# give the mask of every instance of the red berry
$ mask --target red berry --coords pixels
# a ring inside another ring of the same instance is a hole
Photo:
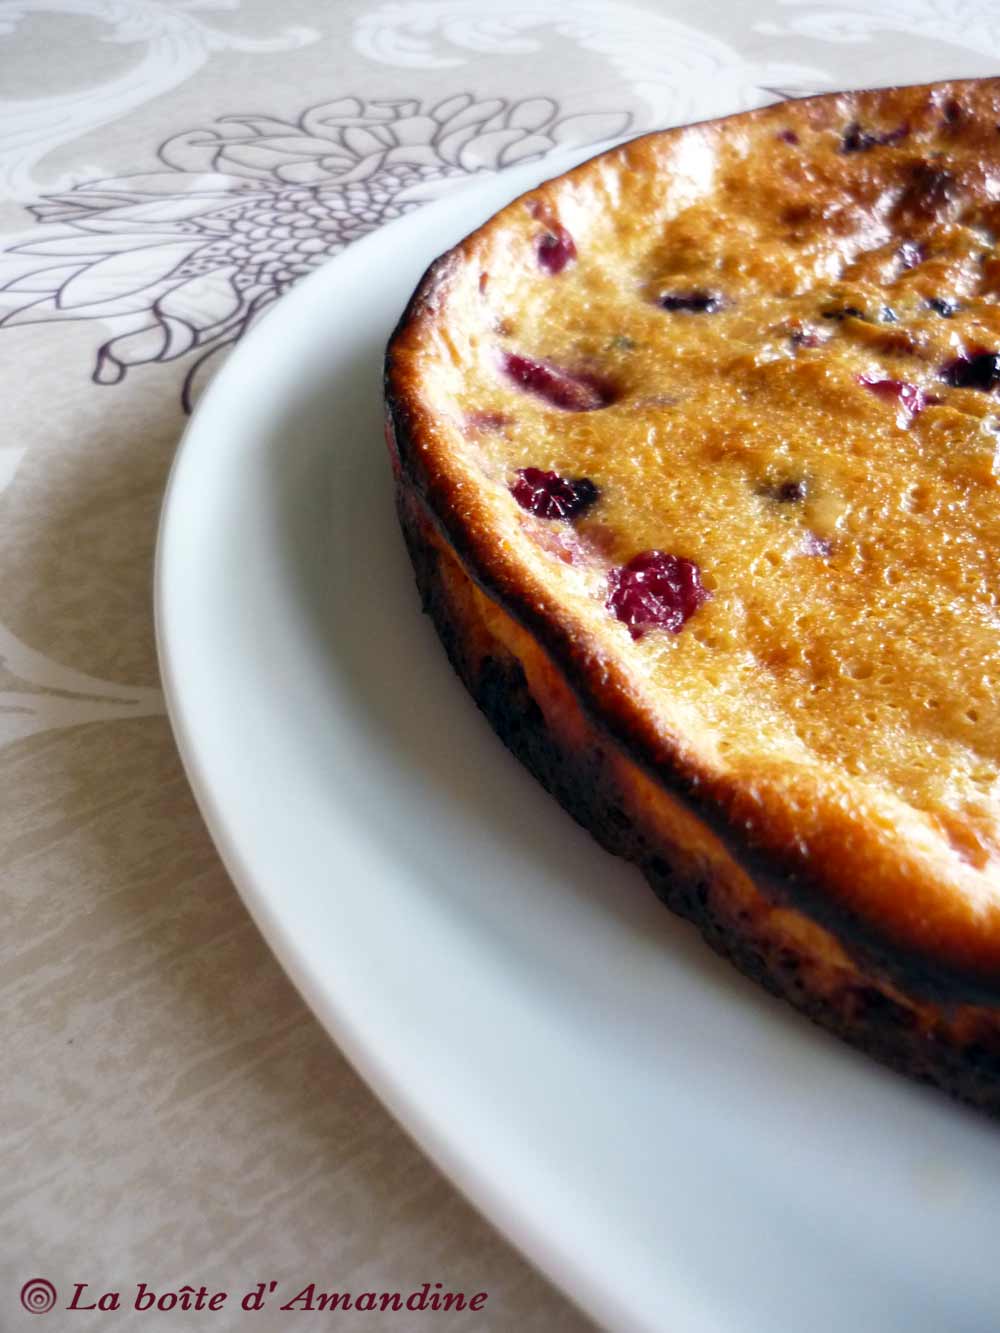
[[[650,550],[636,555],[627,564],[610,570],[607,608],[628,627],[633,639],[638,639],[650,628],[661,627],[676,634],[711,594],[702,584],[699,567],[693,561],[659,550]]]
[[[545,399],[554,406],[567,411],[590,411],[606,407],[612,400],[613,395],[608,387],[589,375],[571,373],[517,353],[505,352],[502,358],[503,370],[522,389]]]
[[[537,249],[539,264],[554,275],[560,273],[578,255],[572,236],[560,224],[555,224],[539,239]]]
[[[568,519],[576,516],[592,505],[598,497],[598,489],[589,478],[572,479],[563,477],[555,472],[529,467],[518,470],[517,479],[510,487],[511,492],[522,508],[539,517],[550,519]]]
[[[861,374],[857,380],[877,396],[896,401],[898,405],[897,420],[901,426],[905,426],[927,406],[928,400],[924,390],[912,383],[890,379],[879,379]]]

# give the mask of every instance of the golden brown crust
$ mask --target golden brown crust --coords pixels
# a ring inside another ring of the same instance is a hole
[[[566,606],[557,586],[523,556],[470,473],[456,462],[453,433],[426,393],[427,361],[449,334],[449,300],[463,274],[496,253],[509,224],[526,206],[520,199],[429,269],[390,342],[386,365],[388,431],[404,520],[423,593],[460,673],[506,741],[600,840],[638,861],[672,907],[697,920],[712,943],[820,1021],[885,1058],[981,1104],[996,1104],[1000,986],[1000,913],[969,908],[969,901],[856,806],[812,792],[819,814],[803,837],[801,800],[765,780],[754,784],[709,762],[698,737],[665,727],[645,688],[614,643]],[[766,124],[787,130],[837,122],[907,122],[929,105],[972,107],[1000,121],[1000,81],[973,82],[842,95],[765,108],[728,122],[739,128]],[[691,129],[643,137],[542,187],[530,197],[533,210],[557,210],[563,192],[588,187],[613,196],[623,173],[650,179],[668,170]],[[503,697],[533,652],[547,662],[545,699],[561,691],[577,745],[548,723],[530,739],[511,738]],[[950,208],[951,187],[940,173],[920,172],[910,163],[894,196],[896,213],[905,218]],[[449,570],[449,588],[466,578],[486,599],[490,626],[503,616],[509,661],[491,686],[480,665],[499,656],[472,650],[483,631],[483,603],[449,596],[439,581],[442,568]],[[703,879],[688,866],[692,848],[707,847],[754,902],[750,918],[723,909],[726,896],[716,872],[699,907]],[[595,753],[615,755],[621,801],[588,803]],[[638,828],[636,809],[663,802],[649,828]],[[985,171],[979,181],[964,180],[962,189],[993,197]],[[629,829],[620,836],[613,828],[616,808],[624,809]],[[779,964],[791,938],[797,941],[794,967]],[[783,922],[773,938],[760,924],[764,918]],[[836,945],[836,980],[823,958]],[[515,630],[521,652],[509,653]]]

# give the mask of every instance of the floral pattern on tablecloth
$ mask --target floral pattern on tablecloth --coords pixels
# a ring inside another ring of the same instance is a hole
[[[96,320],[113,331],[97,348],[91,378],[102,386],[120,383],[130,367],[189,358],[180,391],[187,411],[211,361],[240,338],[254,318],[308,272],[369,231],[403,215],[463,177],[540,157],[558,146],[586,144],[626,133],[632,120],[628,112],[562,115],[554,98],[480,99],[464,91],[427,106],[414,99],[371,101],[345,97],[308,108],[294,122],[261,115],[229,114],[207,127],[172,136],[157,151],[157,170],[83,182],[70,190],[46,196],[30,210],[43,225],[0,255],[0,329],[55,320]]]

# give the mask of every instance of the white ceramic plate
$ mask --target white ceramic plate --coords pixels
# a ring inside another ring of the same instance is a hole
[[[1000,1325],[1000,1130],[852,1053],[738,976],[656,902],[636,872],[601,852],[501,747],[458,683],[420,607],[396,521],[381,422],[380,363],[387,336],[426,264],[514,194],[552,172],[551,161],[482,181],[360,241],[297,288],[248,336],[211,386],[186,434],[168,489],[157,561],[158,636],[171,717],[194,790],[228,868],[265,937],[322,1022],[402,1123],[489,1217],[579,1303],[612,1329],[702,1333],[995,1333]]]

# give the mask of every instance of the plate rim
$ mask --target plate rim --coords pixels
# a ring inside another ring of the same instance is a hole
[[[270,317],[252,326],[205,388],[179,438],[166,479],[158,518],[153,571],[153,605],[156,652],[167,717],[194,800],[232,885],[270,952],[321,1027],[406,1135],[487,1224],[498,1232],[524,1262],[542,1274],[579,1313],[623,1332],[649,1333],[649,1327],[580,1261],[522,1207],[448,1135],[442,1122],[413,1097],[404,1079],[395,1077],[391,1065],[382,1061],[356,1028],[344,997],[335,996],[313,972],[228,827],[203,766],[183,700],[183,692],[168,630],[168,558],[184,474],[193,454],[200,420],[217,399],[223,400],[241,373],[241,363],[261,337]],[[470,198],[483,179],[475,174],[469,181],[359,238],[295,284],[266,313],[282,312],[284,316],[330,280],[330,272],[343,262],[354,262],[370,246],[384,245],[384,235],[405,231],[414,218],[433,210],[445,218],[460,197]],[[488,174],[487,185],[504,180],[520,182],[486,218],[534,186],[637,136],[628,135],[592,144],[554,150],[542,158]],[[676,1333],[701,1333],[702,1323],[693,1310],[682,1314],[680,1300],[673,1325]]]

